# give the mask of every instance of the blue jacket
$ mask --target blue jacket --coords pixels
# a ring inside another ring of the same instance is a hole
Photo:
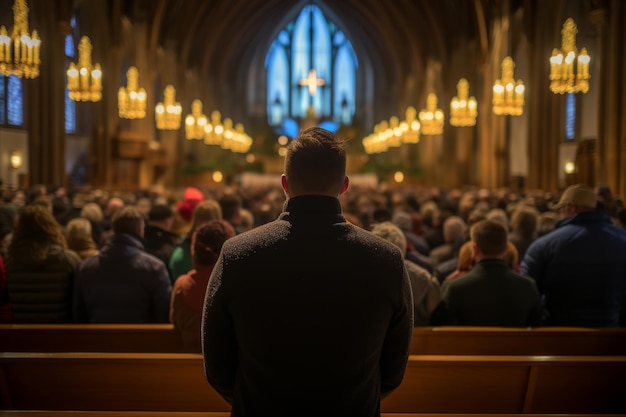
[[[79,322],[104,323],[137,323],[168,322],[171,291],[171,284],[166,266],[161,260],[145,252],[143,245],[138,238],[127,234],[116,234],[111,241],[98,255],[87,259],[81,264],[74,292],[74,319]]]
[[[558,222],[555,230],[533,242],[527,251],[522,262],[522,273],[535,279],[543,300],[547,315],[544,321],[546,325],[585,326],[620,326],[620,313],[624,318],[626,307],[626,231],[613,225],[606,213],[599,211],[590,211],[577,214]]]

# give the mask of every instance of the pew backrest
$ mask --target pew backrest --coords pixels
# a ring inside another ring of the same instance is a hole
[[[411,350],[411,354],[418,355],[600,355],[626,355],[626,328],[592,328],[558,327],[516,328],[490,327],[441,326],[443,327],[414,327]]]
[[[113,352],[130,353],[134,352],[147,353],[174,353],[181,352],[181,339],[172,324],[8,324],[0,326],[0,352]]]
[[[381,403],[382,412],[388,413],[626,413],[626,356],[497,356],[418,355],[410,357],[402,385]],[[54,353],[0,353],[0,409],[116,411],[196,411],[228,412],[229,406],[205,381],[201,355],[188,354]]]

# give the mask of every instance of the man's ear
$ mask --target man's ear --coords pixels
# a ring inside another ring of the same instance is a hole
[[[346,176],[343,183],[340,193],[341,194],[345,193],[348,190],[349,186],[349,178],[350,177]]]
[[[281,181],[282,187],[287,197],[289,197],[289,193],[287,179],[285,174],[282,174],[281,177]]]

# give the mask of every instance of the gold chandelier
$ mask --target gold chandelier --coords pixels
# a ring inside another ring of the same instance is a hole
[[[90,40],[87,36],[83,36],[78,45],[79,55],[78,69],[75,64],[71,63],[67,71],[69,98],[75,101],[89,101],[96,102],[101,100],[102,96],[102,71],[99,63],[92,65],[92,59],[91,54],[93,49]]]
[[[233,121],[229,118],[225,118],[222,125],[221,114],[217,109],[211,113],[210,122],[205,125],[204,130],[205,134],[204,139],[204,143],[208,145],[218,145],[233,152],[240,153],[245,153],[251,148],[252,140],[245,132],[243,124],[238,123],[233,127]]]
[[[387,121],[384,120],[375,125],[373,133],[361,140],[367,154],[386,152],[390,147],[399,147],[403,144],[414,144],[419,142],[419,137],[421,125],[416,117],[417,112],[412,105],[406,108],[405,119],[401,122],[397,116],[393,116]]]
[[[506,56],[502,62],[502,74],[501,79],[496,80],[493,87],[493,97],[492,101],[493,107],[493,113],[497,115],[509,115],[518,116],[523,114],[525,87],[521,79],[517,80],[514,79],[514,61],[510,56]]]
[[[144,88],[139,88],[138,83],[139,74],[137,68],[132,65],[127,72],[127,87],[120,87],[118,94],[118,109],[119,117],[129,119],[142,119],[146,117],[146,100],[147,96]]]
[[[176,130],[180,128],[181,121],[182,107],[180,103],[175,101],[175,96],[176,92],[174,87],[171,85],[167,85],[164,91],[164,101],[157,103],[155,110],[155,114],[157,129],[162,130]]]
[[[412,144],[418,143],[420,139],[421,124],[417,119],[417,112],[414,106],[408,106],[405,112],[405,120],[400,123],[400,126],[403,132],[403,143]]]
[[[426,103],[426,107],[419,112],[419,119],[421,123],[421,135],[437,135],[443,133],[444,116],[443,111],[439,108],[437,108],[438,100],[437,96],[431,92],[427,97]]]
[[[40,54],[40,47],[41,41],[36,30],[33,30],[32,37],[29,33],[28,20],[28,7],[25,0],[15,0],[13,8],[14,16],[14,24],[10,37],[5,26],[0,26],[0,74],[6,76],[13,75],[33,79],[39,76]]]
[[[202,112],[202,108],[203,106],[200,100],[197,99],[192,101],[192,113],[187,115],[185,121],[185,135],[186,139],[193,140],[202,140],[205,135],[205,127],[207,124],[207,120],[206,116]]]
[[[465,78],[461,78],[457,84],[457,96],[452,98],[450,108],[450,125],[458,127],[469,126],[473,126],[476,124],[477,112],[477,102],[474,96],[469,97],[469,83]]]
[[[587,53],[587,49],[583,47],[579,54],[576,45],[576,39],[577,27],[572,18],[568,18],[565,22],[561,31],[562,37],[562,45],[561,50],[554,48],[550,60],[550,89],[554,94],[575,93],[581,92],[586,94],[589,89],[589,81],[590,77],[589,68],[590,57]],[[574,72],[574,62],[576,62],[576,69]]]

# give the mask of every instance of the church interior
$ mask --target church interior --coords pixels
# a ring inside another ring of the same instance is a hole
[[[626,196],[626,42],[626,3],[620,0],[393,0],[298,1],[184,0],[0,0],[0,20],[0,176],[4,185],[23,188],[35,184],[113,189],[142,189],[157,183],[170,188],[190,185],[219,186],[240,179],[243,174],[280,175],[285,145],[307,125],[320,125],[347,139],[349,175],[397,185],[499,188],[557,191],[572,183],[607,184],[616,195]]]

